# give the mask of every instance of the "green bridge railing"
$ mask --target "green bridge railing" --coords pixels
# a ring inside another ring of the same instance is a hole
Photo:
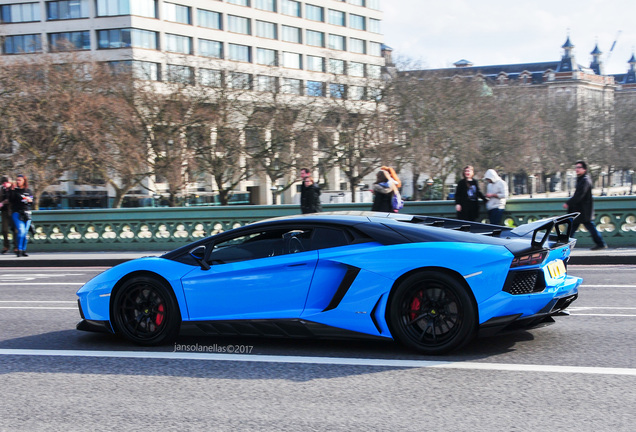
[[[35,234],[31,235],[28,247],[30,251],[112,251],[125,250],[148,251],[168,251],[203,237],[267,218],[301,213],[297,205],[278,205],[274,206],[242,206],[208,207],[60,210],[33,211],[33,222]],[[623,247],[636,246],[636,196],[595,197],[596,223],[610,247]],[[509,199],[504,218],[506,224],[515,226],[553,215],[563,214],[563,198]],[[455,218],[454,201],[424,201],[420,202],[407,202],[401,213],[407,213]],[[324,211],[358,211],[371,209],[369,203],[329,204],[323,206]],[[577,236],[579,246],[585,247],[593,244],[588,234],[580,232]]]

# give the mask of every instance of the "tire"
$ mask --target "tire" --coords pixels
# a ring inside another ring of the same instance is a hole
[[[111,320],[117,333],[135,343],[148,346],[173,342],[179,334],[181,319],[179,308],[172,292],[164,283],[155,278],[144,276],[139,276],[126,281],[117,291],[111,304]]]
[[[446,353],[462,346],[471,340],[475,334],[476,324],[476,312],[470,297],[465,288],[454,278],[445,274],[431,271],[427,271],[410,276],[400,283],[392,294],[386,313],[387,322],[393,337],[406,346],[427,355],[437,355]]]

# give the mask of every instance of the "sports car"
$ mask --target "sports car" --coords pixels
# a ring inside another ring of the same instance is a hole
[[[537,327],[554,322],[553,316],[567,315],[566,308],[576,299],[581,279],[567,274],[567,263],[576,239],[571,238],[572,222],[577,213],[532,222],[515,228],[427,216],[370,212],[338,212],[292,216],[265,220],[214,235],[159,256],[141,258],[120,264],[96,276],[77,291],[81,319],[77,329],[115,333],[141,346],[171,343],[185,328],[212,335],[313,336],[334,335],[333,329],[353,335],[393,339],[426,355],[442,354],[458,348],[477,336],[491,335],[512,329]]]

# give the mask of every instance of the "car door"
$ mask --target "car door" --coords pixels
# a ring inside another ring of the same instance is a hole
[[[216,243],[212,247],[207,260],[211,266],[209,270],[198,268],[186,275],[182,280],[190,320],[207,320],[297,318],[303,311],[319,254],[314,250],[306,251],[302,245],[311,234],[311,229],[293,229],[281,227],[245,233]]]

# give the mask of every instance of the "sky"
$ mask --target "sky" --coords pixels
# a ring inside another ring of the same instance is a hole
[[[597,42],[603,54],[601,58],[607,74],[625,74],[629,66],[627,62],[636,48],[636,0],[558,0],[534,2],[491,0],[382,0],[384,15],[382,26],[386,44],[393,49],[394,60],[407,59],[423,68],[435,68],[454,67],[453,63],[463,59],[470,61],[476,66],[557,61],[562,57],[563,51],[562,47],[568,36],[575,47],[573,52],[578,63],[588,67],[592,58],[590,54]],[[615,48],[610,51],[615,40]]]

